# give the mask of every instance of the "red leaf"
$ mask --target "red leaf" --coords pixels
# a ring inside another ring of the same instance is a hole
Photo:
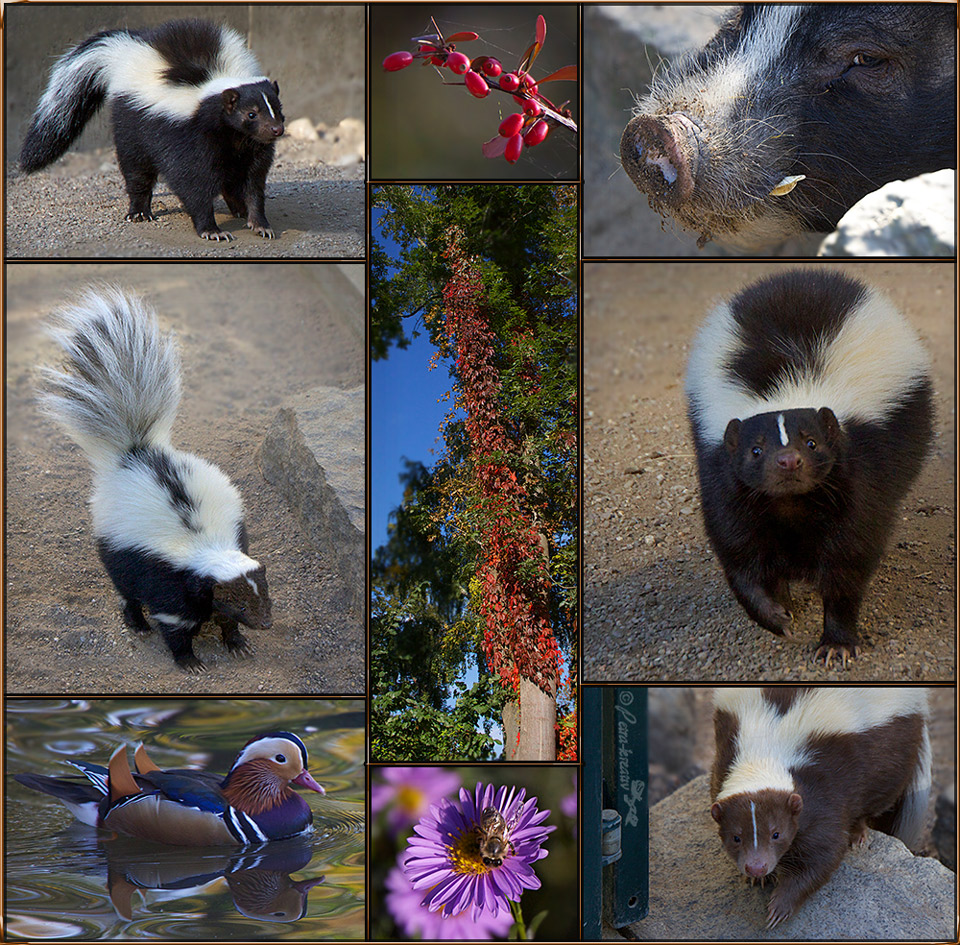
[[[509,139],[501,136],[498,133],[494,138],[486,142],[482,146],[482,153],[487,158],[496,158],[502,156],[505,150]]]
[[[479,34],[473,31],[462,31],[446,37],[446,43],[472,41],[479,38]]]
[[[578,69],[576,65],[568,65],[557,70],[546,77],[538,80],[538,85],[545,82],[562,80],[577,81],[578,74]]]
[[[534,42],[525,52],[521,58],[515,73],[522,74],[527,72],[535,60],[541,48],[540,44]]]
[[[538,45],[542,46],[544,42],[546,33],[546,23],[545,19],[542,15],[538,15],[536,26],[536,40]]]

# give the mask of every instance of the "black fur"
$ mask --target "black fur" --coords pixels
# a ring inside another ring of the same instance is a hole
[[[752,619],[773,633],[791,636],[790,581],[803,580],[815,586],[823,598],[824,622],[817,655],[828,661],[835,653],[843,659],[856,653],[858,615],[866,588],[886,548],[899,504],[919,471],[932,436],[932,393],[929,377],[923,376],[882,423],[845,422],[842,426],[828,406],[782,411],[789,444],[781,444],[777,413],[762,413],[745,420],[731,419],[721,444],[707,442],[698,426],[696,412],[691,413],[706,530],[734,594]],[[748,356],[736,359],[724,368],[762,398],[786,365],[802,363],[812,357],[811,337],[838,328],[846,312],[859,301],[865,288],[837,274],[785,274],[761,281],[730,304],[746,340]],[[819,294],[836,291],[842,307],[822,304]],[[802,289],[806,282],[819,283],[819,289],[805,298]]]
[[[139,108],[121,94],[112,96],[112,122],[118,162],[129,198],[128,221],[154,220],[150,202],[158,177],[163,177],[189,214],[199,237],[216,240],[232,239],[215,222],[213,202],[221,193],[232,215],[247,218],[247,226],[267,239],[275,235],[265,215],[265,181],[273,159],[275,139],[284,133],[278,83],[265,80],[240,84],[204,98],[189,118],[175,118]],[[163,75],[172,88],[179,85],[199,86],[211,78],[221,34],[217,25],[199,20],[173,21],[151,30],[99,32],[65,55],[64,60],[79,59],[99,41],[124,33],[144,40],[160,52],[170,65]],[[66,88],[62,108],[70,117],[63,128],[52,128],[35,117],[23,145],[20,160],[24,172],[34,172],[60,157],[103,103],[109,87],[109,77],[98,74],[81,85]]]
[[[178,624],[154,619],[177,664],[187,670],[203,670],[203,664],[193,651],[192,641],[204,623],[213,619],[220,630],[222,642],[232,652],[249,654],[246,638],[239,631],[236,617],[215,613],[215,581],[186,569],[178,569],[154,554],[130,548],[112,548],[104,539],[97,539],[97,550],[105,568],[124,602],[123,616],[126,626],[141,633],[149,633],[152,629],[143,616],[143,607],[154,617],[159,614],[178,618]]]

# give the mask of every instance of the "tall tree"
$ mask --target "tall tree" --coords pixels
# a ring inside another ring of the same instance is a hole
[[[576,261],[576,197],[571,186],[487,186],[383,187],[374,193],[375,225],[386,239],[373,241],[371,276],[371,340],[373,357],[386,357],[392,344],[405,345],[411,316],[419,316],[439,354],[449,365],[458,409],[444,425],[445,454],[432,472],[432,483],[417,483],[417,514],[402,517],[430,550],[443,545],[445,556],[436,571],[424,576],[439,607],[447,606],[443,634],[447,648],[464,656],[471,645],[480,651],[489,674],[499,682],[506,701],[503,718],[507,758],[553,758],[556,752],[555,703],[561,684],[575,692],[577,589],[577,477],[578,441]],[[394,554],[379,551],[374,577],[384,613],[411,591],[385,581],[390,566],[410,568],[413,557]],[[459,598],[450,596],[451,581],[460,589]]]

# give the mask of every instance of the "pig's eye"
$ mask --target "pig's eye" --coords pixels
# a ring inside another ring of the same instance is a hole
[[[881,64],[883,60],[879,57],[874,56],[864,53],[856,53],[853,59],[853,65],[870,68],[875,67]]]

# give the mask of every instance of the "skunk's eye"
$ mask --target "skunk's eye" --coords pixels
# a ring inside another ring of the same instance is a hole
[[[812,450],[816,449],[817,445],[816,441],[811,438],[807,438],[806,445],[808,449]]]
[[[759,457],[763,455],[763,451],[762,447],[758,446],[754,446],[752,449],[752,455],[755,457]]]
[[[257,111],[249,111],[247,114],[247,118],[251,120],[252,120],[256,119],[257,115]]]
[[[740,844],[741,840],[740,836],[735,834],[732,838],[735,844]]]
[[[774,840],[778,840],[780,835],[778,831],[774,831],[773,833],[772,831],[772,839]]]

